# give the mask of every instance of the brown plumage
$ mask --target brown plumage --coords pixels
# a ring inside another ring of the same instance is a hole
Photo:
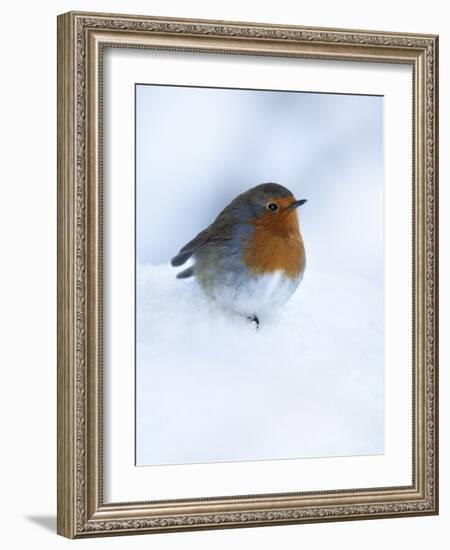
[[[180,266],[192,257],[196,263],[176,275],[182,279],[194,276],[208,297],[218,302],[225,308],[247,316],[259,324],[258,315],[282,306],[292,296],[302,279],[306,264],[304,243],[300,232],[297,209],[307,200],[297,200],[289,190],[277,183],[265,183],[252,188],[233,199],[222,211],[210,225],[185,245],[171,261],[173,266]]]
[[[289,197],[280,199],[269,199],[279,205],[279,210],[274,213],[267,211],[252,222],[255,228],[252,238],[244,249],[243,259],[251,272],[261,274],[274,272],[281,269],[287,276],[292,278],[296,277],[305,270],[305,250],[303,241],[300,231],[297,210],[289,207],[295,199]]]

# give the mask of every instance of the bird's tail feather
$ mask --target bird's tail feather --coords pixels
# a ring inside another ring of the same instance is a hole
[[[186,251],[182,251],[174,257],[171,260],[171,265],[175,267],[179,266],[183,264],[192,256],[193,252],[193,250],[188,250]]]
[[[175,276],[179,279],[183,279],[188,278],[194,275],[194,266],[192,266],[182,271]]]

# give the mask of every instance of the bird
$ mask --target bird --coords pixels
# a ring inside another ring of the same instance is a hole
[[[172,267],[183,266],[191,257],[195,262],[175,276],[179,279],[196,278],[205,295],[224,309],[247,318],[259,328],[261,317],[283,306],[292,296],[302,280],[306,265],[305,247],[301,233],[297,208],[307,202],[306,198],[297,200],[291,191],[277,183],[270,182],[257,185],[238,195],[222,210],[211,224],[181,248],[171,260]]]

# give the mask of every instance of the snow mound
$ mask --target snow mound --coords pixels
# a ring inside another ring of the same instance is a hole
[[[175,270],[168,265],[138,267],[136,372],[137,378],[137,465],[173,464],[372,454],[384,452],[383,369],[383,291],[366,279],[355,276],[338,280],[330,275],[307,270],[299,289],[283,309],[266,318],[262,318],[259,331],[246,319],[223,312],[204,296],[195,279],[177,280]]]

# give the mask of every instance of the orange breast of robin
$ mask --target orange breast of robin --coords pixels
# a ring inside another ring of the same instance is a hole
[[[254,232],[244,248],[243,259],[248,268],[252,273],[259,274],[272,273],[279,270],[284,271],[285,275],[292,278],[299,276],[305,270],[305,249],[299,226],[297,209],[285,209],[295,199],[289,198],[277,200],[280,207],[277,213],[267,211],[253,221]]]

